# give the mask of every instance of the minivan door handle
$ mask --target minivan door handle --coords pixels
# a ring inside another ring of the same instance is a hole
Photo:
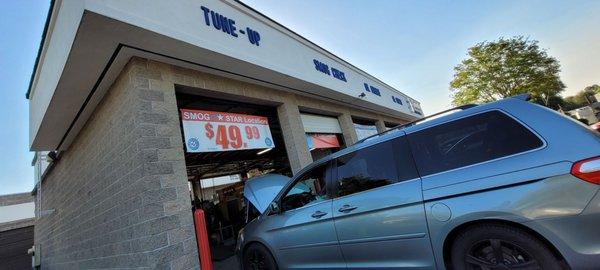
[[[327,213],[319,211],[317,211],[310,216],[316,219],[318,219],[326,215],[327,215]]]
[[[356,209],[357,208],[356,206],[344,205],[337,211],[344,213],[347,213],[352,211]]]

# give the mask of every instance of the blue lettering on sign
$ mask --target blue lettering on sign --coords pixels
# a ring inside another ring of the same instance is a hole
[[[325,64],[315,59],[313,59],[313,62],[315,66],[315,69],[325,74],[330,75],[331,75],[328,65]]]
[[[379,89],[373,86],[371,86],[366,83],[364,83],[364,87],[366,91],[374,94],[378,96],[381,96],[381,94]]]
[[[332,73],[333,77],[334,77],[345,82],[347,81],[345,77],[345,74],[342,72],[334,68],[331,68]]]
[[[316,70],[333,77],[342,81],[347,82],[347,80],[345,76],[345,73],[335,68],[331,68],[326,64],[318,60],[314,59],[313,58],[313,62]]]
[[[379,89],[372,86],[370,86],[370,89],[372,93],[378,96],[381,96],[380,90]]]
[[[246,26],[246,31],[237,29],[235,20],[227,17],[204,6],[200,6],[203,12],[206,26],[213,26],[217,30],[219,30],[236,38],[238,37],[238,33],[248,36],[248,39],[251,44],[258,46],[260,45],[260,35],[257,31],[250,28]]]
[[[253,44],[257,46],[259,46],[260,36],[260,34],[256,31],[253,30],[248,27],[247,26],[246,30],[248,37],[248,38],[252,45]]]
[[[397,103],[398,104],[403,105],[403,103],[401,99],[397,97],[393,96],[392,97],[393,102]]]

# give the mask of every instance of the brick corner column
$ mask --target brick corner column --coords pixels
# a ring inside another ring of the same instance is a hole
[[[292,98],[277,107],[278,116],[281,127],[287,153],[291,168],[294,174],[312,162],[312,157],[310,154],[306,140],[304,129],[300,115],[299,108]]]
[[[340,125],[345,142],[346,146],[352,145],[353,144],[358,141],[358,139],[352,118],[350,114],[345,113],[337,117]]]
[[[142,196],[147,202],[140,211],[154,213],[151,209],[156,208],[156,217],[148,215],[148,222],[154,225],[147,230],[163,236],[167,241],[165,245],[149,253],[149,266],[154,267],[167,267],[171,269],[199,269],[198,254],[186,167],[175,92],[175,84],[168,79],[172,77],[172,71],[169,65],[145,59],[133,59],[130,64],[134,66],[130,75],[133,85],[132,91],[136,91],[139,104],[135,122],[135,126],[144,130],[148,129],[154,131],[137,141],[138,147],[151,153],[151,158],[143,159],[145,181],[157,181],[161,184],[159,189],[143,191]],[[147,219],[140,216],[141,220]]]
[[[375,125],[379,133],[385,132],[387,129],[385,125],[385,122],[383,120],[379,119],[375,122]]]

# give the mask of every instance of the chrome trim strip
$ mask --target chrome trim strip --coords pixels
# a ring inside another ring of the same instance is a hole
[[[426,233],[413,233],[411,234],[394,235],[390,236],[373,237],[356,239],[346,240],[340,241],[340,244],[352,244],[363,243],[372,242],[389,241],[398,240],[411,239],[424,238],[426,235]]]
[[[279,248],[279,250],[288,250],[292,249],[305,248],[320,247],[329,246],[338,245],[338,242],[336,241],[331,241],[327,242],[318,243],[310,244],[296,245],[284,247]]]

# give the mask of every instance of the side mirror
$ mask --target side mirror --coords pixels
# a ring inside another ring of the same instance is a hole
[[[270,203],[269,208],[271,212],[272,213],[277,214],[281,213],[281,210],[277,202],[274,201]]]

